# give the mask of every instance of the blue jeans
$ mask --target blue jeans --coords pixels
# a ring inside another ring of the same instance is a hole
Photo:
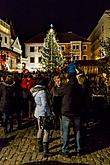
[[[71,122],[73,122],[75,131],[75,135],[76,147],[76,151],[80,151],[80,117],[73,117],[72,120],[68,117],[64,116],[62,116],[62,122],[63,136],[63,143],[62,150],[64,153],[68,152],[69,143],[69,139],[70,127]]]

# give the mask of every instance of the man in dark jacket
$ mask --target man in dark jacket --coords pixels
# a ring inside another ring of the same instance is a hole
[[[79,84],[76,78],[76,74],[75,72],[68,75],[68,80],[67,84],[66,84],[60,89],[59,94],[62,95],[62,105],[61,110],[62,116],[62,120],[63,138],[63,143],[61,155],[62,154],[66,156],[67,156],[69,152],[68,145],[69,147],[69,141],[70,125],[72,121],[74,125],[75,132],[76,148],[77,153],[78,155],[81,149],[80,146],[80,118],[82,106],[82,88]]]
[[[14,86],[13,77],[11,75],[7,75],[5,81],[0,83],[0,112],[2,112],[3,116],[3,120],[4,132],[6,133],[13,131],[13,119],[14,105],[13,107],[14,103]],[[8,130],[8,126],[9,124],[9,128]]]

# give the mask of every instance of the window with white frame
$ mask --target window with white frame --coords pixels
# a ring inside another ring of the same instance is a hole
[[[38,57],[38,63],[40,63],[42,59],[42,57]]]
[[[73,46],[73,50],[77,49],[76,48],[74,44]]]
[[[35,61],[35,57],[30,57],[30,63],[34,63]]]
[[[79,45],[76,45],[76,50],[79,50]]]
[[[35,47],[34,46],[30,46],[30,52],[34,52],[35,51]]]
[[[86,60],[87,59],[87,55],[83,55],[83,60]]]
[[[73,55],[73,60],[79,60],[79,55],[75,55],[74,57]]]
[[[42,46],[38,46],[38,52],[41,52],[42,48]]]
[[[65,46],[63,44],[61,47],[62,52],[63,51],[65,50]]]
[[[7,43],[7,37],[5,37],[5,43]]]
[[[79,50],[79,45],[73,45],[73,50]]]
[[[83,45],[83,50],[86,51],[87,49],[87,45]]]

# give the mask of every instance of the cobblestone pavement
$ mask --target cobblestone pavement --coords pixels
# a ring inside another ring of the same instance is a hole
[[[44,159],[43,155],[38,153],[36,138],[36,135],[37,131],[34,125],[29,126],[26,128],[21,129],[23,130],[16,130],[16,129],[11,133],[7,135],[4,135],[3,129],[4,128],[0,127],[0,165],[34,165],[45,164],[50,165],[63,164],[67,165],[71,164],[76,165],[110,165],[110,130],[108,124],[108,123],[97,124],[93,123],[95,124],[90,123],[90,125],[87,129],[82,141],[83,141],[83,146],[82,144],[83,151],[81,156],[79,157],[74,155],[74,134],[73,129],[71,129],[70,140],[70,157],[66,158],[58,154],[58,153],[61,148],[60,139],[60,135],[58,130],[54,130],[52,138],[52,142],[50,142],[49,149],[53,156],[45,158]]]

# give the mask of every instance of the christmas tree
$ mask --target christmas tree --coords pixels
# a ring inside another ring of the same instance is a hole
[[[41,62],[43,67],[46,71],[51,71],[51,73],[54,69],[59,67],[63,65],[63,58],[61,52],[60,47],[56,38],[56,35],[54,29],[53,31],[53,26],[51,23],[51,27],[47,34],[45,40],[44,38],[44,42],[42,50],[42,58]]]

